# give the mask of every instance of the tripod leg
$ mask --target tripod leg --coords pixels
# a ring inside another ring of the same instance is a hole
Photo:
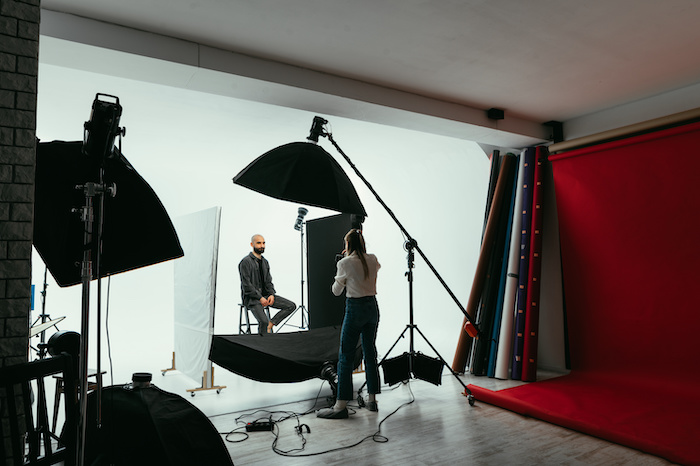
[[[393,344],[389,349],[385,355],[378,364],[378,367],[382,366],[384,362],[388,357],[391,352],[394,348],[404,336],[411,326],[407,325],[403,331],[398,337]],[[358,396],[365,386],[366,384],[366,380],[358,390]]]
[[[411,326],[407,325],[403,331],[399,336],[394,343],[387,352],[386,354],[378,364],[378,366],[381,366],[382,364],[386,359],[389,355],[393,349],[404,336],[407,330],[408,331]]]
[[[282,328],[287,325],[295,328],[304,329],[308,329],[308,323],[309,319],[308,315],[308,311],[304,305],[300,305],[278,325],[277,333]],[[290,320],[295,316],[297,312],[301,312],[301,325],[297,326],[289,323]]]
[[[473,406],[475,401],[472,393],[467,386],[459,377],[457,373],[453,370],[427,338],[417,326],[414,326],[418,332],[425,341],[435,353],[442,362],[465,389],[465,395],[467,396],[469,404]]]

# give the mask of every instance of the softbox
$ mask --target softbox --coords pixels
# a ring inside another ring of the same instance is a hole
[[[444,366],[443,361],[438,358],[432,358],[419,352],[415,354],[413,361],[413,373],[417,379],[423,380],[431,383],[435,385],[440,385],[441,383],[443,366]]]
[[[406,381],[411,378],[410,367],[410,354],[405,352],[402,355],[392,358],[384,360],[382,365],[384,376],[384,381],[390,386],[400,382]]]
[[[128,385],[105,387],[102,391],[102,425],[100,429],[95,424],[97,400],[95,391],[88,396],[88,419],[86,434],[86,465],[122,465],[126,466],[149,465],[234,465],[221,437],[207,417],[192,404],[179,395],[166,392],[152,385],[145,388],[135,388]]]
[[[76,186],[99,181],[100,160],[82,154],[82,142],[63,142],[38,143],[36,170],[34,228],[34,245],[49,270],[58,284],[63,287],[81,283],[81,265],[83,257],[85,225],[76,209],[80,209],[86,202],[84,192]],[[104,161],[104,181],[107,185],[114,183],[117,189],[115,197],[105,196],[104,219],[100,275],[106,276],[181,257],[183,252],[169,216],[156,194],[148,184],[115,148],[116,157]],[[96,201],[94,210],[97,215],[98,205]],[[96,227],[93,231],[96,238]]]

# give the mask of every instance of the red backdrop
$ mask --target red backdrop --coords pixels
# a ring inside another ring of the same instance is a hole
[[[700,375],[694,369],[695,341],[700,338],[700,311],[696,292],[700,281],[700,122],[549,157],[553,168],[560,230],[566,307],[572,372],[568,376],[493,393],[475,386],[476,398],[685,463],[700,464],[700,451],[694,447],[700,427]]]

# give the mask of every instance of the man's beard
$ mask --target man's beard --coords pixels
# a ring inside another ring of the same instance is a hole
[[[258,248],[254,248],[254,250],[256,254],[260,254],[264,253],[265,249],[264,247],[260,247]]]

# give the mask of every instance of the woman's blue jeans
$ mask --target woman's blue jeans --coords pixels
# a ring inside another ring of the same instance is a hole
[[[379,311],[375,295],[361,298],[347,298],[344,318],[341,331],[338,370],[338,388],[337,399],[342,400],[351,400],[353,392],[352,379],[353,365],[358,338],[361,338],[365,368],[368,394],[375,394],[380,393],[380,388],[377,362],[376,339],[379,317]]]

